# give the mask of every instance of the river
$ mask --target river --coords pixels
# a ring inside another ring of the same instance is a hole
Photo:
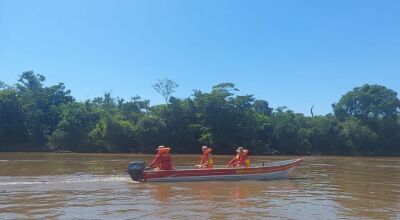
[[[112,154],[34,153],[0,153],[0,219],[191,219],[264,219],[268,218],[279,219],[400,219],[400,158],[329,157],[306,157],[304,163],[290,174],[288,179],[268,181],[210,182],[150,183],[133,183],[126,173],[127,164],[133,160],[150,160],[153,155]],[[176,166],[186,166],[196,163],[200,156],[196,155],[173,155],[173,161]],[[273,161],[296,158],[297,157],[250,157],[252,162]],[[213,156],[216,163],[225,164],[230,158],[230,156]]]

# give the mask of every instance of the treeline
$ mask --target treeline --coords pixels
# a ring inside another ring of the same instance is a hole
[[[136,96],[128,100],[113,97],[108,93],[101,97],[85,101],[76,101],[62,83],[48,87],[43,85],[46,77],[29,71],[21,74],[16,85],[7,85],[0,82],[0,151],[61,151],[84,152],[134,152],[153,153],[156,146],[161,144],[173,147],[173,153],[199,153],[201,145],[211,145],[217,154],[231,154],[237,146],[246,146],[252,154],[311,154],[334,155],[378,155],[389,156],[400,155],[400,119],[399,114],[400,102],[395,91],[379,85],[365,85],[358,87],[347,93],[336,103],[332,105],[334,114],[322,116],[307,117],[300,113],[296,113],[284,107],[272,109],[267,101],[257,99],[250,95],[237,95],[238,91],[232,83],[223,83],[212,87],[211,92],[195,91],[191,97],[183,99],[172,96],[173,90],[177,85],[171,80],[160,80],[154,87],[166,100],[166,104],[151,106],[149,101]]]

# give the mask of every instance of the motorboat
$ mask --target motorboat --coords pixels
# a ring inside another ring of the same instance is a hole
[[[288,174],[301,164],[305,158],[296,159],[256,164],[249,167],[237,167],[203,168],[181,168],[170,170],[164,170],[146,169],[145,162],[139,161],[131,162],[128,167],[128,172],[133,181],[140,182],[163,182],[186,181],[225,181],[252,180],[268,180],[286,178]]]

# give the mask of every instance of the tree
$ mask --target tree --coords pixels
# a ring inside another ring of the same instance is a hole
[[[21,104],[18,99],[18,93],[13,89],[8,89],[4,90],[0,90],[0,151],[22,151],[27,144],[27,139],[25,121],[26,119],[23,112]]]
[[[396,92],[383,86],[377,85],[366,85],[356,88],[342,96],[338,103],[333,105],[334,109],[335,115],[347,128],[351,125],[355,126],[360,124],[360,130],[367,134],[365,138],[369,137],[366,142],[356,141],[346,142],[346,143],[356,149],[353,152],[357,153],[381,155],[390,155],[399,152],[398,143],[399,139],[396,134],[400,131],[400,127],[396,122],[399,116],[400,102]],[[354,119],[360,120],[358,122],[354,122]],[[374,146],[370,145],[373,140]]]
[[[0,90],[4,90],[11,89],[13,88],[2,81],[0,81]]]
[[[124,118],[124,119],[132,122],[136,124],[139,119],[139,118],[144,116],[150,109],[150,101],[148,100],[143,100],[138,96],[134,96],[136,97],[132,97],[130,101],[124,102],[126,101],[120,100],[118,103],[118,111]]]
[[[330,115],[324,116],[316,116],[307,118],[307,125],[311,131],[310,133],[309,140],[311,144],[312,153],[315,154],[328,154],[328,155],[337,153],[337,149],[340,144],[338,140],[340,129],[338,122],[334,116]]]
[[[137,133],[140,144],[140,146],[137,150],[141,152],[147,153],[154,152],[155,147],[159,145],[168,145],[166,142],[166,127],[164,119],[157,116],[151,115],[147,115],[140,118],[137,124],[138,128]]]
[[[309,153],[311,149],[311,144],[309,141],[310,130],[306,125],[304,116],[301,114],[297,114],[290,110],[287,110],[286,107],[279,107],[272,115],[273,139],[272,143],[274,147],[279,153],[284,154],[302,154]]]
[[[371,85],[365,84],[364,86],[355,88],[351,91],[342,96],[338,103],[333,105],[335,115],[338,119],[343,121],[352,117],[355,117],[365,122],[378,119],[387,118],[395,120],[398,116],[400,105],[400,101],[397,97],[397,93],[394,91],[383,86],[377,85]]]
[[[169,99],[171,96],[175,91],[174,89],[178,87],[178,84],[175,82],[166,78],[162,80],[157,80],[157,83],[154,84],[153,87],[156,91],[164,97],[166,104],[168,104]]]
[[[104,114],[102,110],[94,104],[89,101],[82,103],[71,103],[63,106],[60,117],[61,119],[56,130],[52,134],[49,142],[52,149],[61,150],[71,151],[76,152],[99,152],[100,150],[96,149],[94,145],[90,139],[89,134],[99,122]]]
[[[341,127],[339,135],[339,141],[341,142],[338,154],[339,153],[347,155],[370,155],[373,151],[375,145],[376,145],[378,137],[376,133],[369,129],[368,126],[362,124],[361,121],[355,118],[352,118],[347,120],[340,125]]]
[[[106,117],[99,121],[89,133],[89,139],[96,149],[102,152],[128,152],[135,149],[137,142],[135,136],[135,126],[130,122],[118,117]]]
[[[23,112],[25,116],[25,124],[28,138],[31,145],[29,150],[41,150],[46,149],[51,134],[56,128],[59,122],[60,106],[74,101],[73,97],[70,94],[70,90],[66,90],[65,86],[61,82],[57,85],[48,87],[43,86],[45,79],[44,75],[36,74],[32,71],[28,71],[21,74],[16,87],[19,101],[21,104]]]
[[[41,89],[42,89],[43,84],[41,84],[45,81],[45,77],[43,75],[39,74],[34,74],[34,72],[32,71],[26,71],[21,74],[19,80],[17,81],[21,83],[22,84],[17,84],[17,88],[20,90],[28,90],[37,91]]]
[[[263,100],[255,100],[253,104],[253,108],[256,113],[264,114],[265,115],[270,116],[272,112],[273,109],[269,107],[269,103],[267,101]]]

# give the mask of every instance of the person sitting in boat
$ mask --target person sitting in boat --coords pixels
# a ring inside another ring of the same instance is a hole
[[[212,153],[212,149],[211,147],[203,146],[202,149],[202,154],[203,152],[201,159],[200,164],[196,165],[196,167],[201,168],[213,168],[213,163],[212,156],[211,151]]]
[[[250,167],[250,161],[248,158],[248,150],[243,148],[244,147],[238,147],[237,151],[236,149],[237,154],[227,165],[227,167]]]
[[[149,168],[153,168],[156,170],[172,170],[172,164],[171,157],[169,153],[171,148],[163,146],[159,146],[157,149],[157,153],[155,159],[150,163]]]

